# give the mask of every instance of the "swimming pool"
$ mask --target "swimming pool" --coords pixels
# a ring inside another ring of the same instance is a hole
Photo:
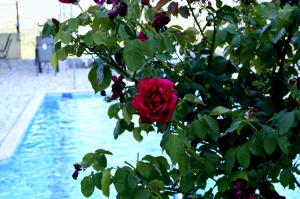
[[[107,158],[110,165],[124,165],[124,161],[127,160],[134,164],[137,158],[137,153],[142,157],[145,153],[150,153],[154,155],[161,155],[159,148],[160,136],[155,133],[150,133],[149,136],[144,136],[144,140],[140,143],[136,142],[132,137],[131,133],[126,132],[115,141],[113,137],[113,129],[116,121],[108,119],[107,110],[109,106],[102,97],[94,95],[93,93],[65,93],[61,94],[47,94],[24,134],[21,142],[10,159],[0,162],[0,199],[78,199],[85,198],[80,191],[80,181],[84,175],[88,175],[90,173],[81,173],[77,182],[71,178],[73,171],[73,163],[79,162],[85,153],[94,151],[99,148],[108,149],[115,155]],[[98,190],[90,199],[100,199],[104,198]]]

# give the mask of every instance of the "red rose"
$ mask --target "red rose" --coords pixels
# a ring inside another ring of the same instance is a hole
[[[59,0],[59,2],[68,4],[72,4],[77,2],[79,0]]]
[[[164,29],[166,25],[170,22],[170,19],[168,15],[167,16],[167,12],[160,12],[155,15],[154,20],[151,25],[152,25],[152,28],[153,26],[158,33],[159,31]]]
[[[144,41],[148,40],[148,38],[146,34],[142,32],[139,32],[137,37],[140,41],[144,42]]]
[[[147,78],[140,81],[138,87],[138,92],[135,96],[131,103],[131,104],[141,117],[142,122],[149,123],[158,122],[162,124],[166,124],[170,120],[172,116],[177,102],[177,98],[176,93],[174,89],[174,84],[171,80],[156,78]]]
[[[150,4],[149,0],[141,0],[141,4],[147,6],[151,5]]]

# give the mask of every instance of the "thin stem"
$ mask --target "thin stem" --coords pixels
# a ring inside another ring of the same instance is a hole
[[[82,7],[81,7],[79,3],[75,4],[79,7],[82,12],[85,12]]]
[[[194,12],[192,7],[191,6],[190,0],[187,0],[187,3],[192,15],[197,26],[202,36],[204,41],[207,42],[207,40],[201,27],[199,22],[198,21],[196,16]]]
[[[134,171],[135,169],[135,167],[131,164],[129,162],[125,161],[125,165],[126,164],[132,168]]]
[[[214,48],[216,37],[216,27],[215,20],[215,16],[211,15],[213,16],[213,29],[214,27],[213,31],[213,35],[211,45],[210,54],[208,58],[208,69],[211,69],[212,63],[213,58]]]

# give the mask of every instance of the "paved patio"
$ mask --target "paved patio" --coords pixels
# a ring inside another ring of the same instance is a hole
[[[0,145],[16,121],[20,116],[26,106],[35,94],[38,92],[73,90],[92,90],[92,89],[88,80],[88,76],[89,68],[77,68],[75,74],[76,84],[74,88],[72,67],[65,62],[60,64],[60,72],[55,75],[54,71],[50,66],[48,73],[45,69],[42,73],[37,75],[35,66],[33,61],[9,60],[0,60]]]

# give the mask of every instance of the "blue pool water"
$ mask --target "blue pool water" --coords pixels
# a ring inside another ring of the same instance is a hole
[[[81,194],[80,187],[80,181],[84,175],[90,174],[87,172],[80,175],[78,181],[73,180],[71,176],[73,172],[73,163],[79,162],[85,153],[92,152],[98,148],[102,148],[113,152],[114,156],[108,158],[108,163],[110,166],[119,165],[124,165],[124,161],[127,160],[134,165],[139,152],[140,158],[147,153],[155,155],[161,155],[161,151],[157,151],[159,146],[160,136],[155,133],[151,133],[144,136],[143,142],[139,143],[134,140],[131,133],[126,132],[116,140],[113,139],[113,129],[116,121],[108,119],[107,110],[109,106],[102,97],[91,94],[49,94],[44,99],[44,101],[27,129],[20,144],[11,158],[0,163],[0,199],[79,199],[86,198]],[[90,199],[105,199],[98,190]]]

